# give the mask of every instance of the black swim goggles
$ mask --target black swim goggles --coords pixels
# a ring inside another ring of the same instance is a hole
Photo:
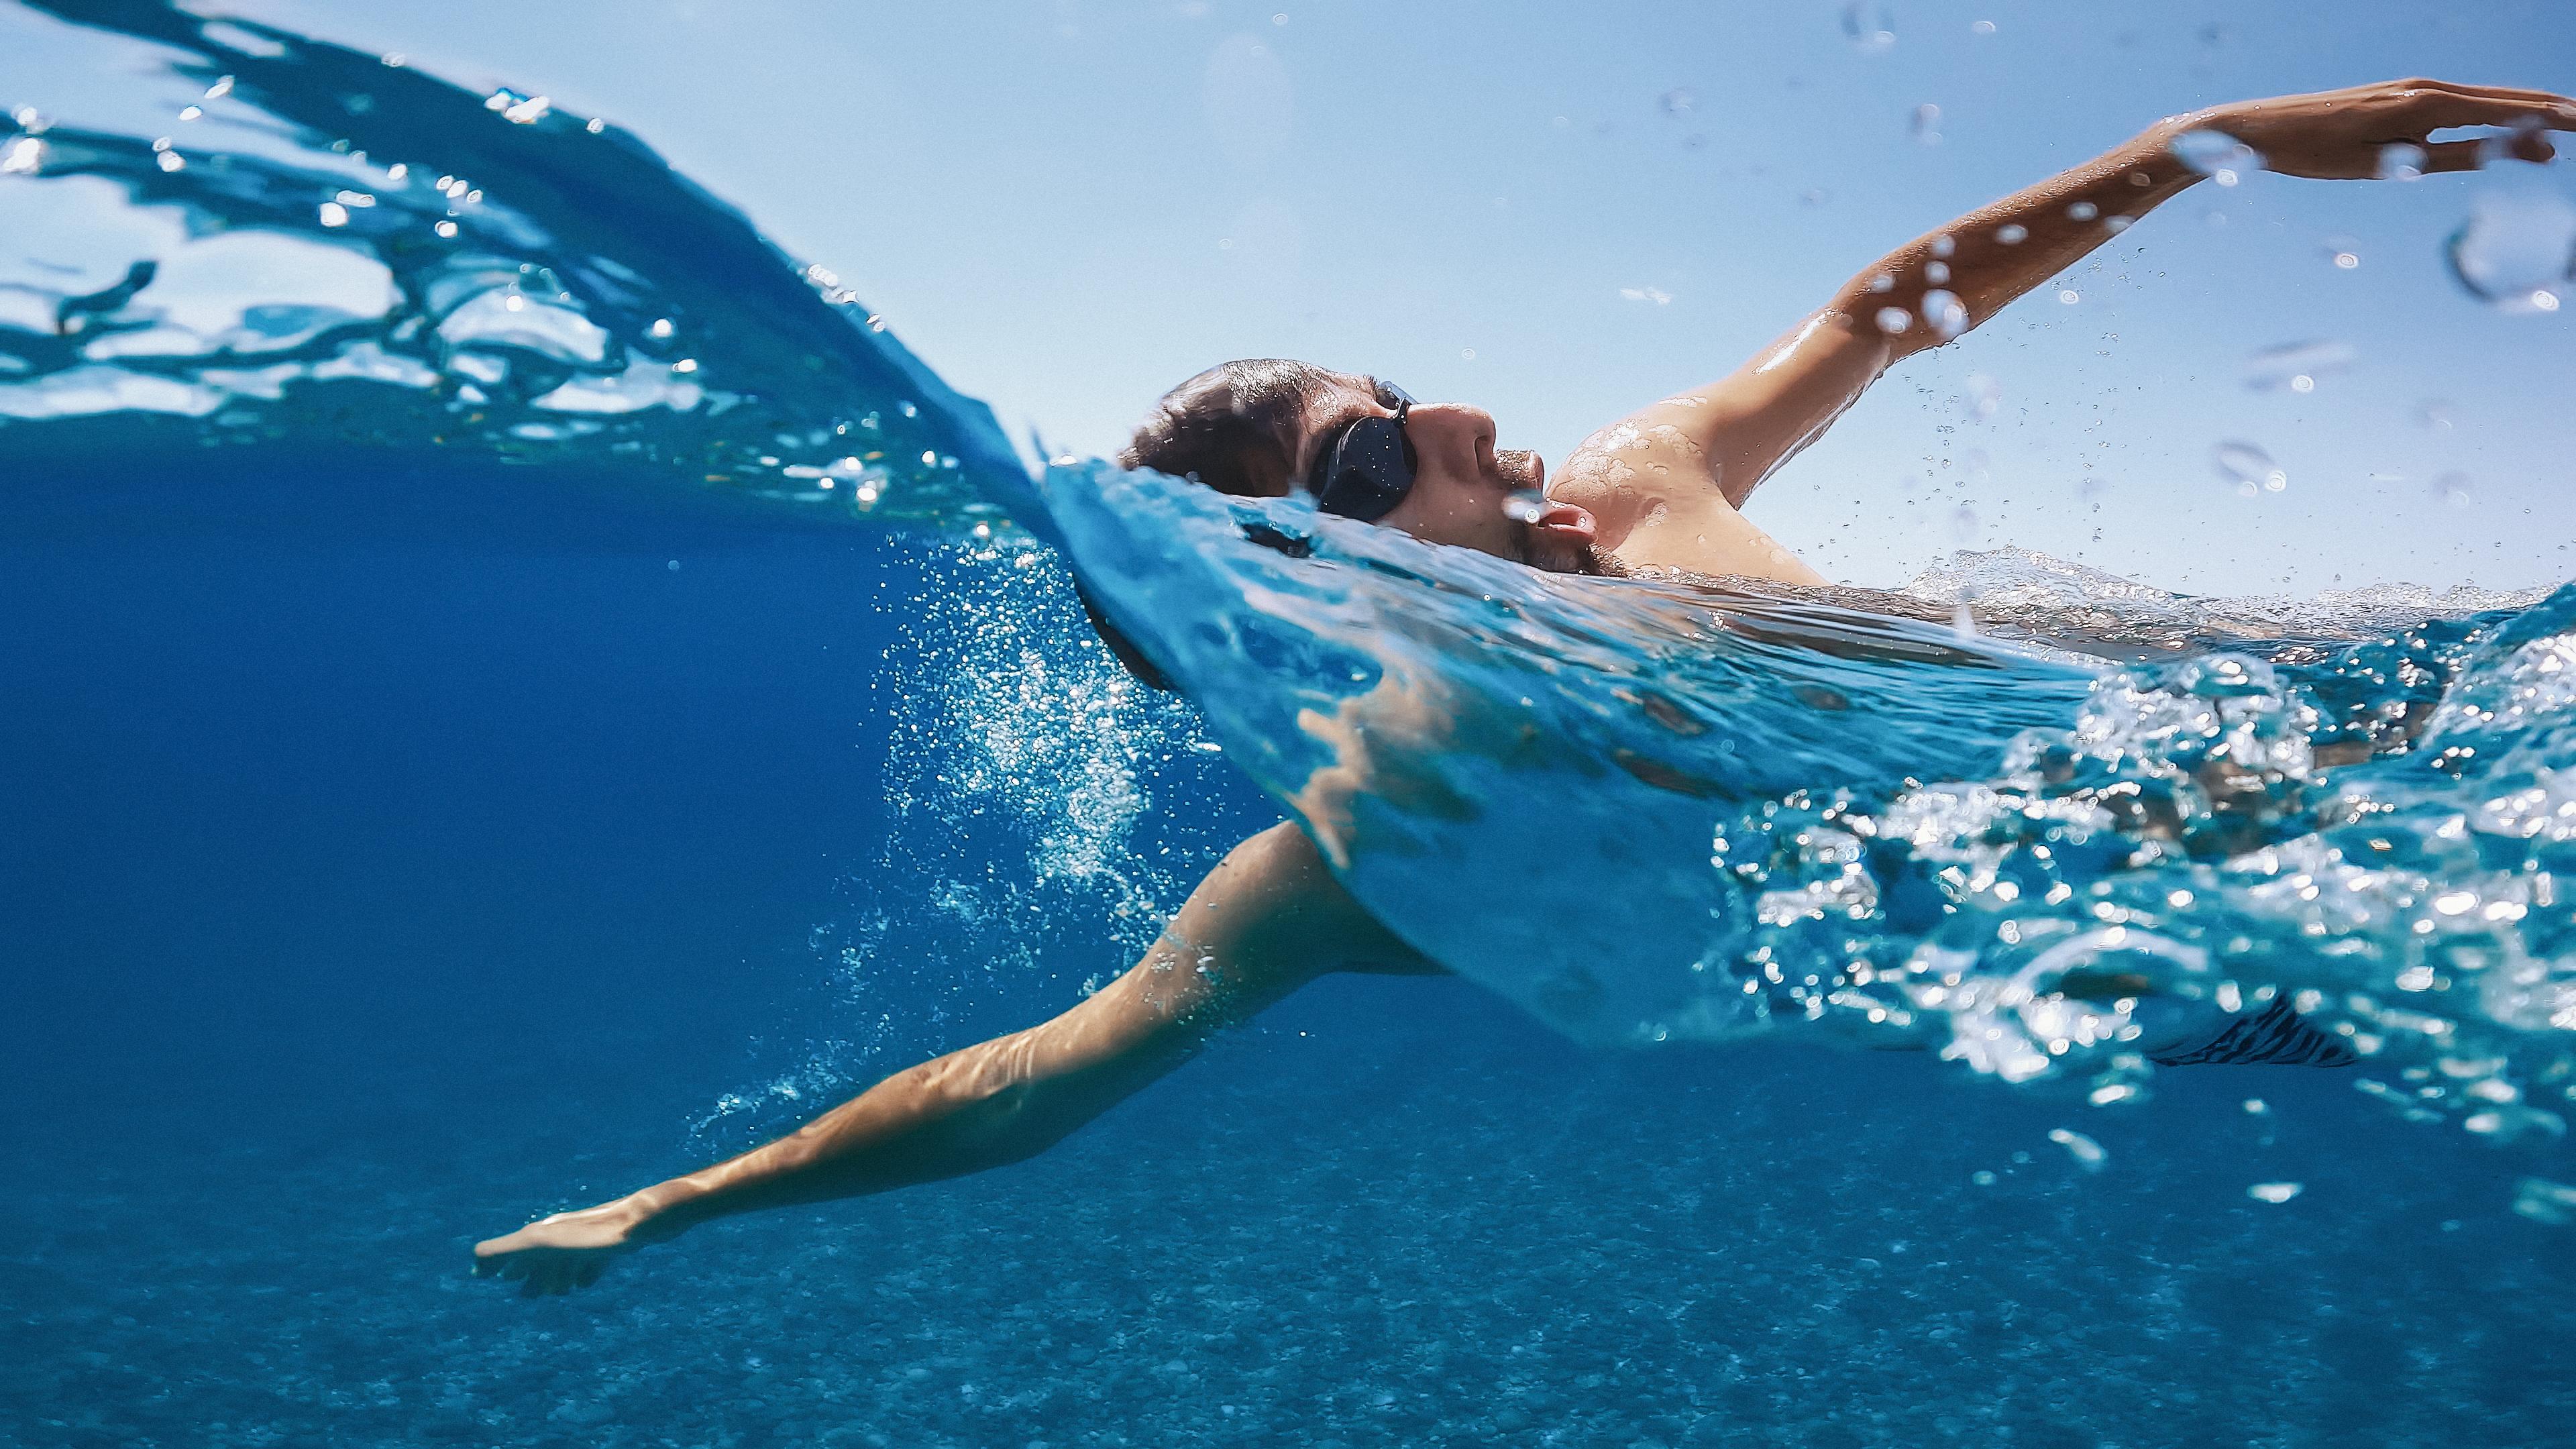
[[[1415,485],[1418,456],[1404,428],[1414,399],[1400,387],[1380,379],[1374,383],[1377,402],[1393,410],[1393,417],[1363,416],[1347,424],[1322,441],[1308,475],[1307,488],[1321,511],[1373,523],[1394,509]]]

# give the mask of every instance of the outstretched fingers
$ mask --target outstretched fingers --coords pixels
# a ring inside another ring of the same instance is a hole
[[[2562,128],[2576,125],[2576,98],[2544,90],[2526,88],[2431,82],[2426,87],[2491,100],[2523,103],[2540,107],[2555,113]]]
[[[2445,90],[2422,91],[2409,99],[2410,119],[2427,131],[2463,126],[2491,126],[2538,129],[2576,130],[2576,101],[2542,92],[2525,96],[2497,96]]]

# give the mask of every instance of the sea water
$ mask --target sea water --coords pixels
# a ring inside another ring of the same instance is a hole
[[[2013,554],[1966,558],[1892,596],[1545,577],[1350,524],[1067,458],[1038,473],[852,298],[610,126],[278,31],[144,6],[62,8],[137,72],[135,110],[201,108],[184,147],[154,127],[14,113],[0,142],[0,452],[8,467],[10,1159],[0,1433],[19,1443],[1778,1443],[2551,1442],[2566,1418],[2570,855],[2576,843],[2576,601],[2564,593],[2200,601]],[[1307,822],[1364,902],[1465,981],[1327,981],[1037,1163],[982,1178],[704,1229],[568,1301],[526,1304],[462,1274],[471,1240],[747,1145],[908,1062],[1060,1009],[1126,963],[1217,854],[1286,811]],[[2152,1070],[2138,1048],[2161,1002],[2226,1018],[2284,994],[2363,1059],[2353,1070]],[[1186,695],[1138,685],[1088,635],[1073,575]],[[2139,983],[2109,1002],[2057,990],[2077,970]]]

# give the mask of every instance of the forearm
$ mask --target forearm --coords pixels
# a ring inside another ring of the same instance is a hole
[[[1033,1156],[1190,1057],[1203,1035],[1179,1025],[1107,1060],[1066,1068],[1053,1066],[1045,1026],[982,1043],[900,1072],[789,1135],[719,1164],[645,1189],[627,1200],[651,1236],[663,1236],[707,1220],[746,1211],[858,1196],[982,1171]]]
[[[2201,178],[2171,152],[2174,124],[2166,121],[2098,158],[1978,209],[1891,252],[1848,282],[1831,304],[1864,330],[1879,328],[1883,309],[1903,309],[1903,328],[1888,329],[1895,358],[1931,348],[1984,321]],[[1940,291],[1956,299],[1955,307],[1943,307]]]

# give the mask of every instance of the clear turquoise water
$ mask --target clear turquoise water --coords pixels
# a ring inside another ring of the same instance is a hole
[[[1771,597],[1671,584],[1563,584],[1378,533],[1066,461],[1032,483],[981,406],[953,395],[841,294],[627,138],[333,48],[140,6],[62,10],[172,47],[134,72],[231,128],[169,170],[143,136],[20,117],[0,151],[33,159],[1,182],[1,666],[21,707],[0,712],[0,1012],[12,1026],[0,1311],[0,1439],[29,1443],[1524,1443],[2552,1443],[2569,1411],[2564,1111],[2576,703],[2570,596],[2187,601],[2021,557],[1974,558],[1900,596]],[[705,1229],[569,1300],[526,1303],[462,1273],[472,1239],[747,1144],[898,1065],[1058,1009],[1127,960],[1203,868],[1335,757],[1299,714],[1353,708],[1392,681],[1445,702],[1441,730],[1375,732],[1383,791],[1349,810],[1347,881],[1468,981],[1328,981],[1038,1162],[964,1182]],[[2049,987],[2075,966],[2134,972],[2207,1014],[2289,992],[2366,1057],[2352,1070],[2143,1070],[2126,1012],[2077,1012]],[[1082,625],[1065,555],[1192,703],[1127,683]],[[2319,746],[2405,746],[2329,767]]]

